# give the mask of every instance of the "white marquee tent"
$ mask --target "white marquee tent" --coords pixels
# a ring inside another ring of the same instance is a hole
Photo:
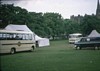
[[[38,47],[49,46],[50,44],[49,39],[47,38],[42,38],[37,35],[35,35],[35,39]]]
[[[48,46],[50,45],[49,39],[47,38],[42,38],[35,34],[25,25],[13,25],[11,24],[7,26],[6,25],[5,30],[8,30],[13,31],[11,30],[16,31],[21,31],[32,32],[35,36],[35,41],[37,42],[39,43],[37,43],[39,47]]]
[[[100,37],[100,34],[95,30],[94,30],[87,36],[90,37]]]
[[[32,32],[26,25],[13,25],[11,24],[7,26],[6,25],[5,30],[8,30],[13,31],[11,30],[16,31],[21,31]]]

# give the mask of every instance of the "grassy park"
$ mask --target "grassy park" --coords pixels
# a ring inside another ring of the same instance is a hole
[[[1,60],[1,65],[0,65],[1,70],[0,71],[100,71],[100,50],[85,49],[81,50],[76,50],[75,51],[74,46],[73,44],[69,44],[67,40],[60,40],[58,41],[51,41],[50,43],[51,45],[47,47],[37,48],[36,48],[34,52],[19,52],[15,54],[11,55],[12,54],[5,54],[0,56]]]

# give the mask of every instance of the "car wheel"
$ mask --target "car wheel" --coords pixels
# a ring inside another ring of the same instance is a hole
[[[80,50],[78,49],[80,49],[79,45],[76,49]]]
[[[79,50],[83,49],[81,48],[83,47],[79,47]]]

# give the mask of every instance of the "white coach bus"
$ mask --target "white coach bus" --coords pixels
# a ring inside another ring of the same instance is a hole
[[[79,41],[82,36],[82,34],[78,33],[72,33],[74,34],[69,34],[69,43],[74,43]]]
[[[32,37],[34,36],[33,33],[29,32],[19,31],[10,31],[4,30],[0,30],[0,53],[9,53],[13,54],[18,51],[24,51],[28,50],[33,51],[35,47],[35,39]]]

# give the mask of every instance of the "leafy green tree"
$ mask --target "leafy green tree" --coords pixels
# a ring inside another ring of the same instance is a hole
[[[64,21],[65,27],[65,31],[66,35],[74,33],[81,33],[81,31],[80,24],[79,24],[68,19],[65,19]]]
[[[0,28],[2,28],[3,26],[3,28],[9,24],[24,24],[28,22],[27,18],[28,19],[27,15],[28,17],[28,11],[25,9],[23,9],[19,7],[14,7],[12,3],[11,5],[9,4],[4,4],[0,6],[0,12],[1,10],[0,15],[0,20],[2,20],[2,24],[0,24]]]
[[[47,27],[45,32],[46,32],[48,36],[53,38],[54,40],[56,37],[60,37],[63,33],[64,35],[63,25],[64,27],[63,23],[63,19],[61,15],[57,13],[46,13],[42,16],[44,16],[44,21],[45,27]]]
[[[92,16],[86,15],[83,20],[82,24],[81,25],[81,29],[84,35],[86,35],[90,34],[91,31],[95,29],[96,30],[99,32],[100,32],[100,19],[95,16]]]
[[[29,12],[30,19],[29,23],[30,22],[28,25],[32,30],[33,31],[37,34],[44,37],[45,36],[44,27],[45,27],[43,23],[44,20],[43,15],[42,13]]]

